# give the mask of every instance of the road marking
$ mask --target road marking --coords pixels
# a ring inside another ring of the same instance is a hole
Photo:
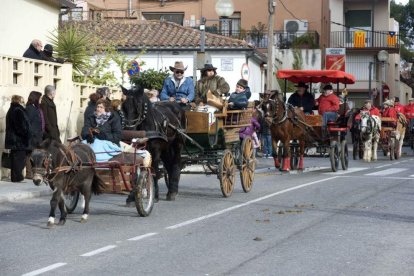
[[[410,175],[409,177],[414,177],[414,175]]]
[[[130,241],[135,241],[139,240],[152,236],[159,234],[157,233],[149,233],[142,235],[138,236],[128,239]]]
[[[67,264],[68,263],[56,263],[54,264],[40,269],[21,275],[24,276],[33,276],[38,275],[51,270],[61,267]]]
[[[100,253],[110,250],[118,246],[114,245],[108,245],[110,246],[106,246],[93,251],[91,251],[87,253],[80,255],[80,256],[84,257],[88,257],[99,254]]]
[[[380,171],[367,174],[364,175],[371,176],[383,176],[393,174],[408,170],[405,168],[391,168],[389,169],[388,169]]]
[[[368,167],[354,167],[352,168],[348,168],[348,170],[343,170],[335,172],[331,172],[325,173],[323,174],[330,175],[341,175],[345,174],[352,173],[364,170],[369,169]]]
[[[275,172],[279,172],[281,171],[273,166],[271,167],[269,167],[257,169],[256,168],[255,173],[260,173]],[[306,173],[308,172],[324,170],[329,168],[331,167],[305,167],[304,171],[301,173]],[[292,174],[298,174],[298,171],[294,170],[293,170],[288,173]]]
[[[203,216],[189,220],[164,228],[166,229],[176,229],[190,224],[204,220],[238,209],[252,204],[284,193],[302,188],[316,184],[320,183],[321,182],[328,181],[337,178],[337,176],[333,177],[331,177],[303,184],[296,186],[267,195],[253,200],[224,209],[220,211],[216,212]]]
[[[383,165],[375,167],[374,168],[378,169],[379,168],[388,167],[386,166],[391,166],[394,164],[385,164],[387,165]]]
[[[413,180],[413,178],[409,177],[397,177],[389,176],[385,176],[380,178],[382,180],[386,179],[389,180]],[[361,176],[356,176],[342,175],[344,176],[339,176],[337,177],[350,178],[359,178],[364,177],[362,178],[372,179],[372,176],[363,175]]]

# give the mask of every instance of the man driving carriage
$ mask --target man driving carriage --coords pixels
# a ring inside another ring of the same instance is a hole
[[[295,107],[299,108],[307,115],[313,114],[313,109],[315,102],[315,100],[312,94],[307,91],[308,85],[307,86],[304,82],[300,82],[295,86],[299,89],[289,97],[288,102],[290,104]]]

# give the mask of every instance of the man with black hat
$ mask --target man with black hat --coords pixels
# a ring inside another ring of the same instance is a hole
[[[230,89],[229,85],[224,78],[217,75],[216,68],[211,64],[205,64],[204,67],[200,69],[201,73],[201,78],[197,82],[195,90],[196,90],[195,103],[201,106],[207,104],[207,92],[210,90],[215,96],[219,97],[228,93]]]
[[[340,102],[339,98],[333,93],[333,89],[332,85],[328,84],[323,87],[323,94],[317,99],[315,103],[318,107],[318,111],[321,116],[322,114],[322,133],[325,137],[327,124],[328,121],[334,121],[337,119],[338,115],[339,108]]]
[[[64,61],[65,60],[61,58],[57,58],[53,57],[53,46],[51,44],[47,44],[44,46],[44,50],[41,53],[44,60],[52,62],[63,63]]]
[[[307,86],[304,82],[300,82],[295,86],[299,89],[289,97],[288,102],[290,104],[295,107],[300,108],[305,114],[309,115],[313,113],[313,110],[312,112],[314,106],[315,100],[312,94],[307,91],[308,85]]]
[[[179,103],[183,105],[186,105],[194,100],[194,85],[192,79],[184,76],[184,73],[187,68],[187,65],[185,68],[182,61],[176,61],[174,66],[170,66],[170,70],[173,72],[173,76],[167,77],[164,81],[163,87],[160,94],[160,101],[170,101]]]

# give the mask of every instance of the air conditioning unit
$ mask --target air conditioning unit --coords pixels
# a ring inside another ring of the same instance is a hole
[[[290,43],[294,38],[301,36],[307,32],[308,30],[308,20],[300,20],[294,19],[296,20],[291,19],[293,20],[284,20],[284,30],[286,38]]]

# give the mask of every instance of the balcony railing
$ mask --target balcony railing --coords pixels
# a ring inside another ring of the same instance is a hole
[[[319,48],[319,34],[315,31],[301,32],[289,33],[282,31],[275,31],[274,34],[273,41],[270,42],[277,47],[281,49],[298,48]],[[266,31],[262,32],[244,31],[221,31],[214,27],[206,27],[206,32],[217,34],[237,39],[242,39],[251,44],[257,48],[268,48],[269,39],[268,35]]]
[[[357,31],[343,31],[331,32],[330,43],[330,47],[335,48],[346,48],[354,50],[378,50],[385,49],[392,53],[398,53],[400,46],[401,46],[400,35],[396,33],[385,31]]]

